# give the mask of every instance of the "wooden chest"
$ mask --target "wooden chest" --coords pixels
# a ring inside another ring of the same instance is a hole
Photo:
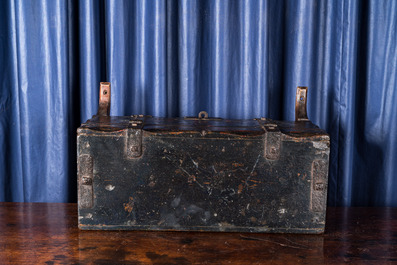
[[[173,230],[220,231],[300,233],[323,233],[325,224],[330,139],[328,134],[307,120],[306,101],[307,87],[298,87],[296,97],[296,122],[276,121],[264,118],[245,120],[228,120],[208,117],[204,111],[198,117],[172,118],[163,118],[139,115],[127,116],[108,116],[110,104],[110,83],[101,83],[99,113],[81,126],[77,133],[78,167],[78,207],[79,228],[84,229]]]

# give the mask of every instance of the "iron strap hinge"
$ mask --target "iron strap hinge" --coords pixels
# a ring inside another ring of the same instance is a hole
[[[126,130],[126,134],[127,134],[125,138],[126,140],[126,154],[128,158],[137,158],[141,156],[142,154],[142,137],[143,131],[142,133],[143,121],[141,120],[130,120],[129,123],[128,129]]]

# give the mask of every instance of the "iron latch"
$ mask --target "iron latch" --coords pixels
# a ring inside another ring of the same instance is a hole
[[[141,156],[142,154],[142,137],[143,131],[142,133],[143,121],[141,120],[130,120],[129,123],[128,129],[126,130],[126,134],[127,134],[125,138],[126,140],[126,154],[128,158],[137,158]]]
[[[264,155],[266,159],[271,160],[278,160],[280,156],[281,144],[281,135],[282,135],[277,125],[278,124],[275,124],[273,120],[265,118],[259,118],[261,119],[257,119],[257,120],[266,133],[264,135]]]

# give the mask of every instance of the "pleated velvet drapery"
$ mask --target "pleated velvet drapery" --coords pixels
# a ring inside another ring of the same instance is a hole
[[[264,117],[293,120],[295,90],[297,86],[309,86],[308,113],[311,120],[331,135],[331,147],[328,205],[363,206],[397,206],[397,2],[384,0],[360,1],[347,0],[233,1],[214,0],[204,1],[87,1],[38,1],[8,0],[0,3],[0,201],[57,202],[76,202],[76,127],[96,113],[98,102],[98,88],[100,80],[112,82],[111,115],[145,114],[159,116],[194,116],[203,109],[213,116],[227,118],[247,118]]]

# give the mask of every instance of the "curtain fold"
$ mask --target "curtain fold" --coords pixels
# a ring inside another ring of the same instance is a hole
[[[34,1],[11,0],[0,2],[0,144],[0,201],[76,202],[76,128],[96,113],[98,105],[98,87],[100,81],[110,81],[112,85],[111,115],[147,114],[157,116],[194,116],[203,109],[214,117],[247,119],[261,117],[294,120],[294,99],[296,86],[309,86],[308,113],[311,120],[331,135],[331,147],[328,204],[348,206],[397,206],[397,143],[397,2],[382,0],[356,1],[352,0],[330,1],[295,0],[287,1],[189,1],[142,1],[102,0]]]

